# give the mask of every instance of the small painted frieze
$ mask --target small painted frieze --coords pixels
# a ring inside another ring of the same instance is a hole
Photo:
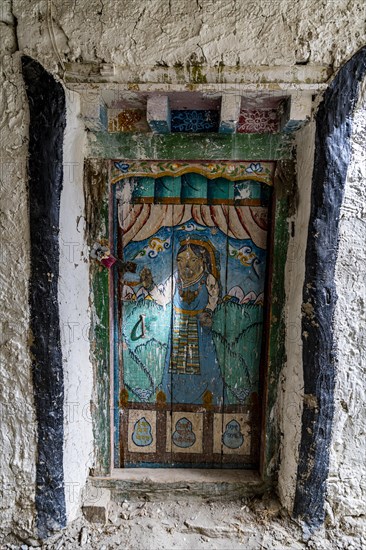
[[[134,430],[132,434],[132,440],[135,445],[142,447],[148,446],[152,444],[153,440],[151,430],[151,426],[144,416],[135,423]]]
[[[257,134],[268,133],[276,133],[279,129],[279,114],[277,110],[271,109],[252,109],[254,110],[246,109],[241,109],[237,127],[237,133],[253,133]]]
[[[172,435],[172,440],[175,445],[179,447],[184,448],[192,447],[196,440],[196,436],[193,430],[192,422],[184,417],[179,419],[176,423],[174,432]]]
[[[222,441],[225,446],[231,449],[237,449],[241,447],[244,441],[243,433],[242,435],[241,431],[240,424],[234,419],[227,423],[224,433],[222,437]]]
[[[216,110],[171,110],[171,129],[172,133],[183,132],[198,133],[217,132],[219,127],[219,112]]]
[[[262,182],[272,187],[275,167],[275,163],[270,161],[253,162],[249,161],[208,161],[204,162],[186,161],[151,161],[119,160],[111,161],[111,178],[112,185],[127,177],[147,177],[157,179],[164,177],[172,177],[176,178],[185,174],[199,174],[211,180],[219,178],[225,178],[229,181],[237,181],[244,180]]]

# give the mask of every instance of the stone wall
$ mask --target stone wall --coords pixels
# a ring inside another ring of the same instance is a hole
[[[57,59],[50,42],[51,31],[60,57],[64,61],[111,63],[135,69],[160,65],[173,66],[195,60],[210,67],[221,64],[232,67],[252,65],[282,65],[291,66],[300,63],[332,65],[337,68],[364,43],[364,7],[362,1],[333,0],[321,2],[314,0],[300,0],[296,2],[289,0],[232,2],[228,0],[185,0],[181,2],[172,2],[156,0],[149,2],[126,2],[122,4],[116,0],[103,2],[99,0],[81,1],[68,0],[52,4],[53,24],[47,14],[47,1],[14,0],[14,14],[18,19],[18,37],[20,49],[49,67],[54,67]]]
[[[1,281],[1,312],[2,324],[0,336],[1,340],[0,384],[0,439],[1,457],[0,480],[1,489],[0,522],[2,532],[6,534],[12,531],[22,536],[32,533],[34,526],[35,471],[36,459],[36,428],[32,386],[31,362],[29,347],[32,338],[29,329],[28,285],[30,273],[29,235],[27,189],[28,118],[28,105],[21,73],[21,66],[13,18],[5,3],[2,7],[0,30],[2,38],[1,42],[0,101],[1,105],[0,126],[1,151],[0,155],[1,199],[1,255],[0,259]]]
[[[337,339],[337,375],[335,401],[335,413],[328,488],[327,509],[330,523],[335,523],[340,517],[343,525],[353,528],[357,517],[365,519],[366,480],[365,469],[366,435],[365,431],[366,415],[365,375],[366,371],[366,242],[365,204],[366,188],[366,81],[365,79],[355,111],[351,144],[352,156],[348,171],[339,228],[340,233],[336,282],[338,300],[334,322]]]

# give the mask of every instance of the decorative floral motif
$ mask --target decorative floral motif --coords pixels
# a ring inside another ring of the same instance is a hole
[[[152,444],[153,442],[152,429],[150,424],[144,416],[135,423],[134,430],[132,434],[132,440],[134,444],[140,447],[148,446]]]
[[[250,165],[245,171],[250,174],[253,173],[261,173],[263,170],[263,166],[262,168],[261,163],[251,163]]]
[[[108,122],[108,132],[123,132],[144,131],[148,131],[148,127],[145,114],[143,110],[135,109],[127,109],[120,112],[116,115],[110,118]]]
[[[212,110],[171,110],[171,132],[191,132],[195,133],[212,132],[217,132],[219,125],[219,115],[218,111]]]
[[[196,436],[193,430],[192,422],[185,417],[179,419],[176,423],[175,430],[172,436],[172,440],[176,446],[183,448],[187,448],[193,446],[196,440]]]
[[[90,253],[91,258],[96,260],[102,264],[105,267],[109,269],[118,261],[111,253],[108,246],[104,244],[96,242],[94,243]]]
[[[274,133],[278,132],[279,123],[278,112],[275,110],[241,110],[238,123],[237,130],[238,133]]]
[[[244,441],[243,435],[241,432],[241,428],[239,423],[234,419],[231,422],[227,423],[224,433],[222,437],[222,441],[225,446],[232,449],[236,449],[241,447]]]
[[[148,401],[153,392],[152,390],[148,389],[143,389],[138,387],[134,387],[136,388],[133,388],[133,392],[137,395],[142,402],[144,402]]]
[[[235,162],[231,161],[209,162],[147,161],[119,161],[115,160],[112,166],[112,183],[116,183],[127,176],[160,178],[166,176],[180,176],[189,173],[195,173],[200,174],[210,179],[222,177],[231,181],[250,180],[262,182],[272,186],[275,162]]]
[[[129,164],[117,162],[113,163],[115,164],[116,168],[120,170],[123,173],[127,173],[129,168]]]

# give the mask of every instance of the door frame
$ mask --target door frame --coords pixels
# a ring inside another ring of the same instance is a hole
[[[267,294],[269,303],[267,315],[266,355],[268,367],[264,380],[261,448],[259,474],[264,481],[271,482],[275,475],[279,445],[279,427],[275,418],[269,418],[277,400],[277,382],[285,360],[285,335],[284,312],[285,295],[284,286],[284,273],[289,235],[287,219],[291,212],[296,180],[293,160],[277,159],[272,204],[272,264],[268,270],[269,277]],[[113,325],[111,321],[109,307],[105,298],[112,295],[111,278],[106,270],[101,271],[99,266],[91,266],[92,309],[91,331],[95,341],[92,360],[94,364],[96,379],[96,405],[93,409],[93,426],[96,444],[96,465],[90,475],[110,476],[113,471],[113,423],[111,419],[115,413],[113,402],[113,374],[110,370],[110,358],[113,352],[111,348]],[[89,236],[89,241],[105,238],[112,234],[108,215],[111,197],[109,191],[109,159],[88,159],[85,164],[85,184],[89,189],[91,183],[97,182],[100,202],[92,211],[93,230]],[[212,159],[199,159],[203,162]],[[271,383],[267,384],[269,378]]]

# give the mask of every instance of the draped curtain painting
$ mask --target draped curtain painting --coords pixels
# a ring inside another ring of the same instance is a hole
[[[232,182],[222,178],[210,180],[203,176],[196,174],[187,174],[176,178],[168,176],[159,179],[147,178],[140,178],[132,182],[133,189],[131,202],[121,202],[119,214],[119,222],[123,230],[123,245],[126,246],[131,240],[141,241],[151,236],[164,224],[170,223],[174,226],[185,223],[191,219],[202,226],[217,227],[226,234],[236,239],[250,239],[260,248],[266,249],[267,233],[267,206],[269,190],[265,185],[250,181]],[[229,217],[229,204],[234,206],[230,211]]]
[[[176,175],[136,175],[117,181],[114,187],[117,221],[118,252],[125,262],[133,262],[136,268],[134,273],[118,273],[116,284],[116,302],[119,312],[118,339],[121,343],[116,369],[115,383],[118,388],[121,412],[116,427],[119,439],[119,454],[116,465],[188,465],[216,467],[251,467],[258,462],[259,434],[260,378],[266,262],[268,206],[271,198],[271,187],[267,181],[256,181],[245,176],[232,181],[224,177],[209,177],[206,173],[188,172]]]

